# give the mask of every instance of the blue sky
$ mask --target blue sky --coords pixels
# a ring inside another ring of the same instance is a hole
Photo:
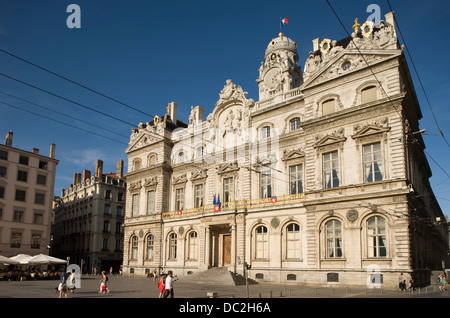
[[[267,44],[279,33],[280,17],[289,17],[289,23],[282,31],[298,43],[299,65],[303,67],[315,37],[340,40],[347,35],[325,0],[311,1],[243,1],[143,1],[48,0],[44,1],[0,0],[0,48],[143,111],[151,117],[132,110],[63,80],[0,52],[0,73],[2,73],[121,119],[122,122],[103,116],[0,75],[0,91],[22,98],[82,120],[89,123],[77,121],[0,93],[0,102],[5,102],[117,140],[117,142],[0,104],[0,132],[3,143],[5,133],[11,129],[14,133],[13,146],[31,151],[33,147],[40,148],[41,154],[48,155],[51,142],[56,143],[56,156],[60,161],[57,168],[55,194],[60,195],[62,188],[67,188],[73,179],[73,173],[88,169],[93,171],[96,158],[104,160],[104,172],[115,171],[116,162],[122,159],[126,162],[125,151],[132,125],[152,120],[152,116],[164,114],[167,103],[174,101],[179,104],[178,117],[186,122],[192,106],[201,105],[207,114],[211,112],[227,79],[243,87],[250,99],[259,100],[256,79]],[[450,16],[450,1],[412,1],[390,0],[440,127],[446,137],[450,141],[450,110],[447,96],[450,89],[448,51],[450,47],[446,25]],[[431,182],[444,214],[450,214],[450,172],[449,147],[438,133],[438,129],[411,64],[412,76],[423,114],[420,126],[428,132],[424,136],[427,152],[437,163],[428,158],[433,174]],[[356,16],[361,24],[371,14],[365,11],[370,3],[380,5],[382,17],[390,10],[386,1],[329,0],[350,33]],[[74,3],[81,7],[81,29],[69,29],[66,24],[68,5]]]

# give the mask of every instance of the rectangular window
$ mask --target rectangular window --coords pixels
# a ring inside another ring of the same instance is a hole
[[[105,199],[111,199],[112,198],[111,191],[107,190],[106,189],[105,195]]]
[[[176,196],[175,209],[178,211],[183,210],[184,196],[184,189],[182,188],[178,188],[180,189],[176,189]]]
[[[103,226],[103,232],[105,233],[109,233],[110,231],[110,222],[108,221],[104,221]]]
[[[26,156],[20,155],[19,159],[19,163],[24,165],[28,165],[29,158]]]
[[[16,222],[23,222],[24,220],[24,211],[18,210],[14,210],[13,221]]]
[[[267,171],[261,171],[260,176],[260,182],[261,194],[261,198],[270,198],[272,195],[272,182],[271,171],[269,170]]]
[[[108,251],[109,249],[109,239],[107,238],[103,238],[102,246],[102,250],[104,251]]]
[[[261,139],[265,139],[270,137],[270,126],[264,126],[266,127],[262,127],[260,131],[260,135]]]
[[[38,173],[37,178],[37,179],[36,183],[42,185],[46,185],[46,175],[39,175]]]
[[[0,177],[5,178],[6,178],[7,167],[3,166],[0,166]]]
[[[31,248],[34,249],[38,249],[40,248],[41,236],[40,234],[32,234],[31,241]]]
[[[197,184],[199,185],[195,185],[195,195],[194,202],[195,208],[204,206],[203,205],[203,204],[204,185],[203,184]]]
[[[8,152],[6,151],[0,150],[0,160],[8,160]]]
[[[120,217],[123,216],[123,207],[121,206],[117,206],[116,216]]]
[[[381,181],[383,179],[381,170],[382,168],[382,161],[381,142],[365,145],[363,147],[363,155],[364,177],[364,182],[368,183],[369,182]]]
[[[20,248],[21,244],[21,233],[13,232],[15,233],[11,233],[10,246],[12,248]]]
[[[15,200],[18,201],[22,201],[24,202],[26,198],[26,191],[24,190],[16,190],[15,196]]]
[[[147,194],[147,214],[153,214],[155,211],[155,191],[148,191]]]
[[[139,195],[137,194],[133,194],[132,197],[132,216],[138,216],[139,212]]]
[[[104,215],[111,215],[111,205],[107,204],[105,204],[104,209]]]
[[[304,165],[300,164],[299,165],[291,166],[289,167],[290,177],[290,194],[296,194],[303,193],[303,166]]]
[[[45,204],[45,193],[41,193],[37,192],[35,194],[35,204],[43,204],[41,205]]]
[[[28,182],[27,181],[27,177],[28,173],[27,171],[19,170],[18,169],[17,180],[18,181]]]
[[[40,160],[39,163],[39,169],[47,170],[48,163],[46,162],[48,161],[44,161]]]
[[[223,202],[230,202],[234,200],[233,185],[233,178],[231,177],[229,178],[225,178],[223,181]]]
[[[335,151],[323,154],[323,176],[324,188],[331,188],[339,186],[339,166],[338,151]]]
[[[4,198],[4,189],[6,189],[2,186],[0,186],[0,198]]]
[[[36,224],[43,224],[43,214],[41,213],[34,213],[33,218],[33,223]]]

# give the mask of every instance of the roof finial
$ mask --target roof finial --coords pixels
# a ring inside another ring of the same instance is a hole
[[[360,24],[358,22],[358,18],[355,18],[355,24],[353,25],[353,29],[355,33],[358,33],[359,27],[360,29]]]

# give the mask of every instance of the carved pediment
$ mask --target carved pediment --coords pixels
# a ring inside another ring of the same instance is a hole
[[[142,148],[154,143],[161,141],[163,139],[162,137],[145,130],[140,130],[137,135],[133,135],[130,139],[129,146],[125,151],[128,152]]]
[[[367,125],[362,127],[358,126],[355,126],[354,129],[356,132],[351,137],[354,139],[358,139],[367,137],[371,137],[377,135],[383,134],[389,131],[391,127],[384,127],[380,125],[374,124],[369,124]]]
[[[263,157],[259,156],[255,158],[254,166],[265,166],[273,164],[271,163],[275,163],[278,161],[275,154],[271,154]]]
[[[297,159],[305,157],[305,152],[299,148],[300,149],[295,149],[287,150],[289,149],[284,150],[282,159],[283,161]]]
[[[340,130],[324,136],[316,136],[316,143],[314,144],[314,148],[323,150],[329,146],[336,146],[336,144],[339,144],[345,142],[347,138],[343,135],[343,130]]]
[[[144,182],[144,187],[156,186],[158,182],[156,175],[155,177],[146,178]]]
[[[208,169],[204,168],[203,169],[199,169],[195,171],[192,172],[190,180],[192,181],[200,179],[203,179],[207,177],[207,173]]]
[[[127,184],[127,188],[131,191],[138,190],[141,188],[141,180],[134,182],[132,182]]]
[[[306,64],[310,64],[309,71],[307,79],[301,88],[303,89],[328,81],[360,69],[368,68],[368,64],[371,66],[389,59],[401,53],[384,52],[379,50],[368,50],[363,52],[363,56],[355,49],[347,49],[341,51],[326,61],[319,61],[317,56],[312,56],[307,60],[312,59]]]
[[[239,101],[243,104],[241,105],[247,106],[254,103],[253,99],[247,99],[246,95],[248,94],[247,92],[243,91],[242,87],[235,84],[231,81],[231,79],[226,80],[226,84],[222,90],[219,94],[219,99],[216,104],[216,106],[219,106],[230,101]]]
[[[224,163],[216,167],[216,170],[217,174],[223,174],[229,172],[234,172],[239,170],[239,167],[237,163]]]
[[[186,183],[187,181],[187,176],[185,172],[184,174],[182,174],[178,176],[174,176],[173,178],[173,182],[174,186],[176,184]]]

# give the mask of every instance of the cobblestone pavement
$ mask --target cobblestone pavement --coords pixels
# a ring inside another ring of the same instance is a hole
[[[436,285],[432,285],[418,289],[413,292],[400,292],[395,289],[384,289],[357,287],[316,287],[295,285],[263,284],[250,284],[247,289],[245,285],[235,286],[208,286],[204,284],[179,281],[175,281],[174,286],[175,298],[208,298],[208,293],[215,293],[216,298],[262,298],[269,299],[306,298],[310,299],[319,298],[450,298],[450,288],[446,291],[440,291]],[[108,285],[111,293],[105,294],[98,294],[100,276],[84,275],[81,280],[81,288],[72,293],[68,293],[68,298],[153,298],[157,299],[159,292],[157,288],[157,282],[143,277],[131,277],[112,275],[109,280]],[[32,281],[0,281],[0,298],[57,298],[58,294],[55,289],[60,281],[56,280],[42,280]]]

